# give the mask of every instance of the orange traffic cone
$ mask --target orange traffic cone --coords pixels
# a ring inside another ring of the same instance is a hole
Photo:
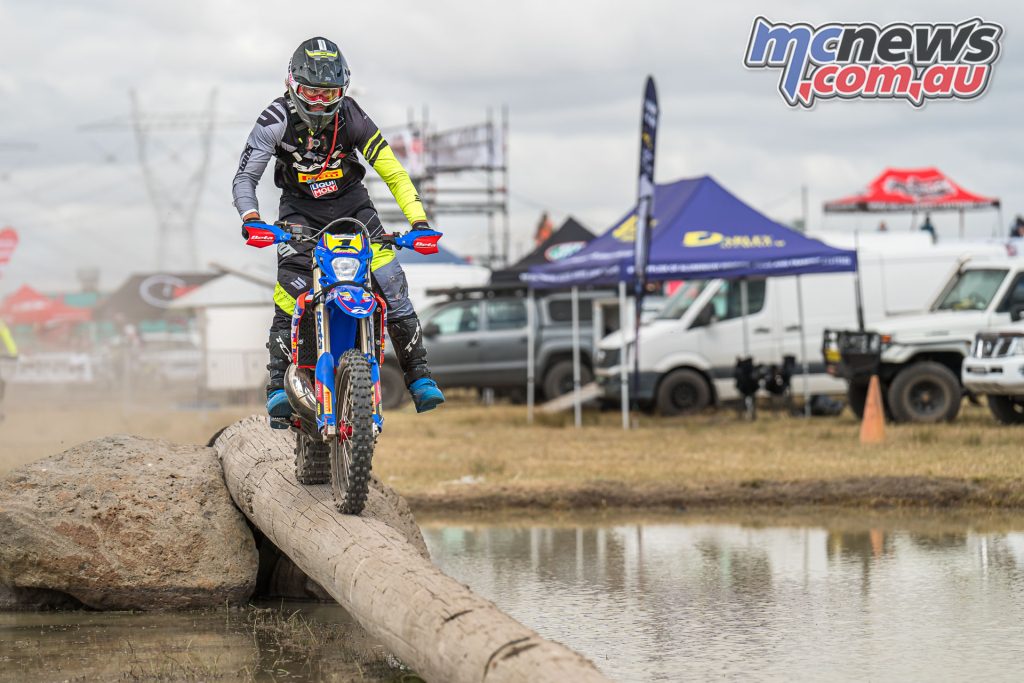
[[[879,379],[877,375],[873,375],[870,380],[869,387],[865,403],[860,433],[860,444],[879,444],[885,441],[884,412]]]

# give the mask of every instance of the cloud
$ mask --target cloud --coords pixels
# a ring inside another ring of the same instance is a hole
[[[741,197],[781,220],[800,215],[800,186],[809,186],[812,225],[821,224],[820,201],[858,190],[887,165],[939,165],[971,190],[1003,197],[1006,217],[1024,212],[1019,113],[1024,105],[1024,55],[1012,37],[1024,18],[1024,9],[1003,3],[916,2],[896,5],[874,0],[836,8],[809,1],[776,6],[750,0],[725,3],[632,2],[558,2],[476,3],[456,1],[331,4],[308,17],[271,0],[145,3],[122,0],[0,4],[5,70],[0,76],[5,141],[35,144],[33,150],[0,149],[0,222],[17,225],[25,237],[0,287],[8,291],[24,280],[51,287],[73,287],[74,265],[102,264],[108,286],[132,270],[153,267],[157,218],[149,205],[130,125],[128,89],[136,89],[144,113],[173,119],[176,112],[201,111],[215,87],[220,120],[230,124],[218,130],[196,227],[203,260],[266,261],[270,255],[242,248],[228,191],[249,122],[281,91],[287,57],[299,42],[317,32],[339,41],[352,66],[362,104],[382,126],[406,121],[408,108],[428,107],[431,123],[443,129],[482,120],[488,108],[508,104],[511,117],[510,154],[514,240],[523,248],[542,207],[578,216],[595,229],[604,229],[629,206],[635,193],[640,96],[646,74],[656,75],[662,107],[657,166],[658,180],[710,173]],[[933,103],[920,112],[902,103],[824,102],[812,112],[789,110],[777,95],[777,73],[745,70],[740,62],[753,19],[758,14],[789,21],[959,20],[976,15],[1005,24],[1007,36],[989,95],[973,103]],[[201,160],[197,130],[158,131],[149,136],[162,185],[173,193],[186,182]],[[474,254],[483,241],[484,221],[450,220],[441,225],[452,248]],[[995,223],[990,214],[969,217],[969,235],[989,235]],[[259,190],[264,207],[277,205],[269,172]],[[83,123],[122,120],[121,129],[82,131]],[[938,218],[939,233],[955,234],[955,218]],[[852,229],[857,220],[829,218],[829,227]]]

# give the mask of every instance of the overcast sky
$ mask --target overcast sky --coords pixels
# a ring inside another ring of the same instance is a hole
[[[970,190],[1002,198],[1005,224],[997,226],[993,211],[967,217],[970,236],[1005,235],[1011,217],[1024,211],[1024,143],[1019,124],[1024,106],[1024,53],[1017,39],[1024,15],[1019,3],[933,1],[916,3],[724,2],[468,2],[327,2],[294,4],[257,0],[182,0],[167,3],[105,0],[0,0],[0,225],[14,225],[23,239],[0,283],[0,293],[26,282],[48,290],[73,287],[75,268],[102,266],[102,287],[112,288],[130,271],[151,270],[156,265],[155,216],[142,181],[132,129],[81,130],[82,124],[127,119],[133,87],[147,113],[202,111],[215,87],[220,120],[250,122],[280,92],[289,55],[303,39],[322,34],[339,43],[351,66],[360,102],[380,126],[405,122],[408,107],[428,106],[432,123],[443,129],[481,121],[489,108],[507,104],[511,115],[510,155],[514,252],[523,253],[542,208],[559,220],[571,213],[594,230],[604,230],[635,201],[641,90],[647,73],[656,77],[662,110],[656,164],[658,182],[707,173],[771,217],[788,222],[800,215],[800,186],[809,186],[812,228],[873,229],[878,217],[822,219],[821,201],[857,191],[886,166],[938,166]],[[823,23],[834,21],[960,21],[975,15],[1005,26],[1002,54],[987,95],[975,102],[933,102],[919,111],[902,102],[823,102],[812,111],[791,111],[777,93],[778,72],[745,71],[741,60],[755,15],[777,21]],[[201,261],[273,263],[272,253],[243,247],[230,195],[230,182],[249,126],[225,125],[217,133],[197,221]],[[200,161],[197,131],[154,133],[150,149],[160,185],[174,202]],[[487,225],[455,221],[438,225],[450,249],[479,253]],[[269,172],[260,191],[265,216],[275,216],[277,196]],[[934,217],[940,235],[956,235],[955,215]],[[909,228],[909,215],[889,218],[892,229]]]

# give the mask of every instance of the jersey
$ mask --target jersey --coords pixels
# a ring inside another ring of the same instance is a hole
[[[328,202],[338,198],[353,187],[362,185],[365,169],[356,156],[357,151],[385,182],[411,226],[428,221],[415,186],[376,125],[351,97],[344,97],[335,121],[318,134],[314,134],[299,117],[287,95],[276,99],[262,112],[246,141],[233,182],[233,199],[240,216],[258,210],[256,187],[271,158],[275,158],[274,179],[285,200]]]

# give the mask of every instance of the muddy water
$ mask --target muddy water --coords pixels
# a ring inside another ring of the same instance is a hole
[[[824,519],[816,517],[705,519],[683,516],[667,519],[500,523],[428,522],[422,526],[433,557],[443,569],[533,628],[586,654],[611,678],[621,681],[752,680],[1021,680],[1024,676],[1024,532],[1024,519],[841,516]]]
[[[1,682],[73,681],[393,681],[408,678],[398,662],[360,628],[352,623],[346,612],[336,605],[325,605],[268,603],[267,607],[182,613],[104,613],[77,611],[30,613],[0,612],[0,678]]]

